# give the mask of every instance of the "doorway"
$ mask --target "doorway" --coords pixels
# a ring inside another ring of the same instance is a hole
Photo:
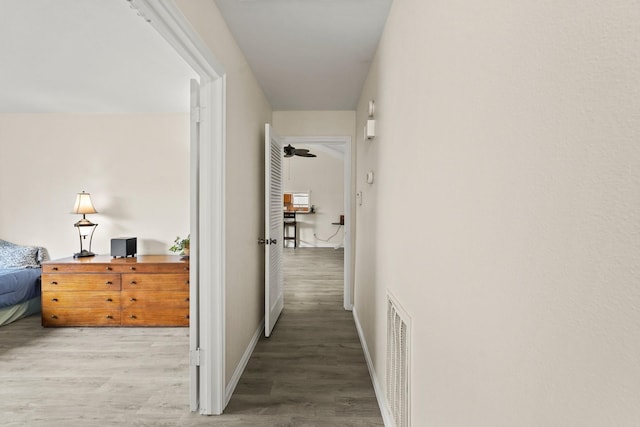
[[[132,5],[164,38],[200,77],[199,105],[192,105],[192,135],[195,123],[198,137],[192,138],[191,146],[190,231],[191,238],[190,271],[191,295],[190,362],[191,372],[190,409],[205,415],[222,414],[225,404],[224,280],[224,218],[225,130],[224,126],[226,77],[224,69],[199,37],[176,5],[170,2],[157,2],[150,0],[130,0]]]
[[[353,306],[353,290],[352,283],[353,261],[352,253],[353,249],[353,224],[352,206],[353,196],[352,181],[353,183],[352,174],[354,169],[352,165],[352,138],[348,136],[320,137],[310,137],[286,136],[281,138],[284,145],[300,146],[304,146],[312,151],[323,151],[330,150],[343,156],[342,180],[343,192],[343,221],[341,221],[339,216],[332,221],[337,223],[342,222],[344,223],[336,226],[343,229],[343,240],[344,254],[343,258],[344,268],[343,281],[344,285],[343,292],[343,306],[345,310],[352,310]],[[313,205],[313,189],[307,189],[311,191],[309,203]],[[302,159],[312,161],[315,159]],[[327,236],[317,236],[320,237],[329,237]],[[324,239],[315,239],[319,241]],[[301,188],[299,190],[305,190]]]

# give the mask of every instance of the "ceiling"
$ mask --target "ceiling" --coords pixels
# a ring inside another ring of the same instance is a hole
[[[188,112],[189,78],[198,78],[193,71],[154,30],[123,0],[3,0],[0,4],[0,113],[82,112],[87,113]],[[392,0],[215,0],[274,110],[354,110],[383,28]]]
[[[385,24],[392,0],[215,0],[219,7],[230,29],[248,61],[274,110],[355,110],[358,99]]]
[[[0,15],[0,113],[37,113],[56,112],[73,113],[189,112],[189,78],[198,77],[153,28],[143,20],[126,0],[0,0]]]

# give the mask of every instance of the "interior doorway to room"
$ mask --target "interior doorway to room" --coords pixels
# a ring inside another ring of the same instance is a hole
[[[289,145],[298,149],[306,149],[318,157],[308,158],[300,156],[285,157],[283,167],[283,192],[291,195],[290,205],[307,203],[307,207],[300,206],[303,213],[296,213],[297,232],[296,249],[320,247],[338,249],[343,251],[344,272],[343,277],[343,306],[347,311],[352,309],[352,211],[352,160],[351,137],[285,137],[281,139],[285,147]],[[285,247],[292,247],[292,240],[284,240]],[[339,186],[340,193],[337,198],[335,187]]]

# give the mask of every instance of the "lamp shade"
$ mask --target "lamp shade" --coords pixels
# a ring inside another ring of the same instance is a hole
[[[91,199],[90,194],[83,191],[82,193],[78,193],[76,199],[73,209],[72,213],[79,214],[93,214],[97,213],[97,212],[92,203]]]

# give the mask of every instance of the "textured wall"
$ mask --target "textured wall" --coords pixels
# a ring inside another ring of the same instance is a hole
[[[91,221],[98,224],[94,236],[93,253],[110,254],[110,238],[132,236],[138,237],[138,253],[143,254],[166,254],[177,234],[185,237],[189,229],[189,118],[187,114],[0,114],[0,238],[21,244],[46,246],[53,258],[68,257],[79,251],[79,237],[73,225],[82,216],[71,214],[77,192],[88,191],[99,214],[87,216]]]
[[[640,8],[637,1],[587,1],[485,2],[396,0],[359,104],[357,124],[365,122],[367,101],[376,99],[378,137],[370,144],[358,143],[358,189],[364,190],[363,205],[357,211],[356,310],[375,364],[378,380],[384,385],[385,359],[385,292],[390,289],[413,320],[412,407],[413,426],[628,426],[640,424],[640,309],[640,231]],[[363,183],[364,171],[377,171],[374,186]]]

